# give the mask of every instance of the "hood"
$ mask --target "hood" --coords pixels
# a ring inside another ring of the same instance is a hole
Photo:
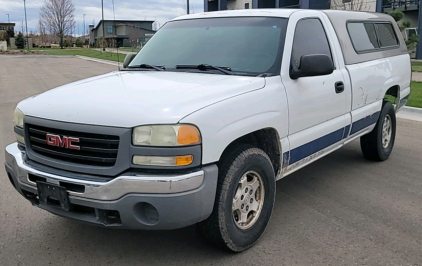
[[[23,101],[17,106],[26,115],[45,119],[84,124],[123,127],[131,127],[148,124],[159,124],[176,123],[186,116],[204,107],[231,97],[265,87],[265,78],[209,74],[178,72],[138,71],[124,71],[120,72],[114,72],[72,83],[48,91]]]

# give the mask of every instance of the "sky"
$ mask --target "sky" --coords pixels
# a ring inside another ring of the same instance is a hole
[[[157,21],[162,25],[167,21],[178,16],[186,14],[186,0],[114,0],[115,14],[116,20],[152,20]],[[75,7],[74,15],[76,24],[75,34],[83,34],[83,14],[86,14],[85,18],[86,32],[89,24],[97,24],[101,19],[101,0],[71,0]],[[9,14],[11,23],[16,23],[15,31],[21,31],[26,26],[21,23],[25,24],[24,5],[23,0],[0,0],[0,22],[8,22],[8,18],[6,14]],[[26,0],[26,5],[28,25],[28,32],[38,32],[38,25],[39,11],[45,0]],[[204,11],[203,0],[190,0],[190,13],[199,13]],[[114,19],[112,0],[104,0],[104,19]]]

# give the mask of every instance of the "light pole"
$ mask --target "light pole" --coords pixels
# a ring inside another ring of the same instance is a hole
[[[189,7],[189,0],[187,0],[187,14],[191,13],[190,12]]]
[[[84,41],[85,41],[86,30],[85,27],[85,18],[86,14],[83,14],[83,25],[84,23],[83,27],[84,33],[83,31]]]
[[[8,23],[10,24],[10,18],[9,14],[5,14],[8,16]],[[11,25],[9,25],[9,26],[10,26]]]
[[[27,19],[26,6],[26,0],[23,0],[24,2],[25,18],[26,27],[26,31],[27,47],[29,51],[29,47],[28,34]]]
[[[102,5],[102,31],[103,35],[102,33],[103,37],[102,39],[103,53],[105,50],[105,28],[104,15],[103,0],[101,1]]]

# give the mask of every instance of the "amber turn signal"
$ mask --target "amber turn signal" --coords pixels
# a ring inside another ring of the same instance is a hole
[[[180,145],[191,145],[198,144],[201,142],[199,130],[195,127],[190,125],[181,125],[178,131],[177,142]]]
[[[177,156],[176,159],[176,165],[179,166],[185,166],[190,165],[193,161],[193,156],[191,155],[188,155],[184,156]]]

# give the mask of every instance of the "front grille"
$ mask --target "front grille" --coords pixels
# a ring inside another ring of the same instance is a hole
[[[119,144],[119,136],[108,135],[89,133],[77,132],[73,131],[50,128],[28,124],[26,124],[30,148],[37,154],[57,160],[74,163],[85,165],[109,167],[115,165],[117,157]],[[63,136],[75,138],[79,138],[79,142],[75,144],[81,148],[79,150],[62,147],[53,146],[47,144],[47,134],[59,135],[62,139]]]

